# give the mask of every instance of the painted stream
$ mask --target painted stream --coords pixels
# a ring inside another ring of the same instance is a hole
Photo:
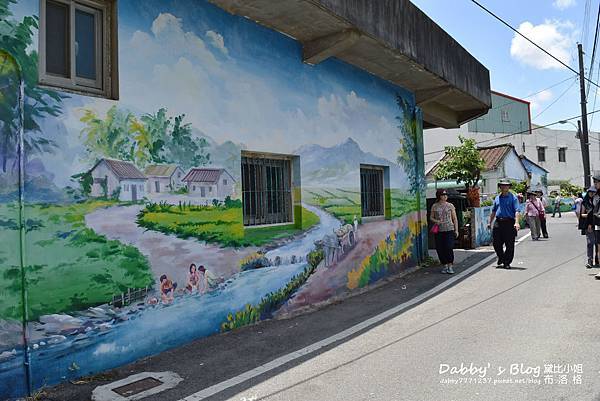
[[[269,267],[238,273],[229,279],[224,286],[207,294],[182,296],[169,305],[158,305],[146,307],[127,316],[128,320],[120,321],[115,320],[82,334],[67,336],[56,336],[31,344],[29,353],[33,388],[52,385],[62,381],[95,373],[129,363],[135,360],[179,346],[198,338],[218,333],[228,314],[244,308],[246,304],[258,304],[263,296],[284,287],[292,277],[302,272],[306,266],[306,262]],[[284,260],[293,255],[305,255],[314,247],[314,243],[340,226],[340,222],[330,215],[315,207],[303,205],[320,217],[320,223],[303,236],[267,253],[270,259],[279,256]],[[26,392],[22,348],[4,352],[4,359],[0,358],[0,395],[11,397],[20,396]]]

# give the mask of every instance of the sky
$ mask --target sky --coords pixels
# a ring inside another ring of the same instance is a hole
[[[492,89],[515,97],[522,98],[557,84],[553,87],[526,99],[531,102],[532,122],[538,124],[547,124],[580,114],[580,89],[575,74],[530,44],[469,0],[410,0],[422,10],[490,70],[491,85]],[[589,71],[599,0],[479,0],[479,2],[542,47],[578,71],[577,42],[584,43],[586,75]],[[592,86],[588,95],[588,111],[600,108],[600,92],[594,108],[594,102],[597,87]],[[600,56],[598,48],[592,80],[600,83],[598,76]],[[600,131],[600,113],[594,117],[590,116],[591,129]],[[575,129],[570,125],[557,125],[552,128]],[[586,6],[589,10],[588,24],[584,24]]]

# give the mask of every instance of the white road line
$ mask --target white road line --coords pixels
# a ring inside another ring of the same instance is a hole
[[[457,281],[466,276],[495,259],[496,255],[492,254],[482,260],[466,270],[446,280],[435,287],[402,304],[396,306],[336,334],[294,352],[284,355],[258,367],[204,389],[178,401],[199,401],[207,398],[281,366],[336,342],[345,339],[402,311],[432,296],[450,286]],[[517,241],[517,245],[524,241],[526,238],[530,237],[530,232]]]

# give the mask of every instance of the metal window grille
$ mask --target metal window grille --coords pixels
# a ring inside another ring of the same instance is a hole
[[[361,208],[363,217],[380,216],[384,216],[384,195],[383,172],[383,168],[371,167],[361,167],[360,172],[361,194]]]
[[[244,225],[250,226],[293,222],[291,182],[291,163],[289,159],[274,159],[259,157],[244,157],[242,159],[242,185],[243,217]]]

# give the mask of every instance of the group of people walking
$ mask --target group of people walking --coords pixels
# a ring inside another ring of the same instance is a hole
[[[510,269],[514,256],[515,241],[520,226],[519,222],[521,215],[519,197],[510,191],[511,183],[507,180],[500,180],[499,185],[500,193],[494,200],[487,228],[492,230],[493,246],[497,256],[496,267]],[[445,190],[441,189],[436,192],[436,200],[431,209],[430,221],[433,225],[431,231],[435,237],[436,249],[440,262],[443,266],[442,273],[454,274],[453,266],[454,262],[454,243],[459,233],[458,221],[454,205],[448,201],[448,194]],[[600,268],[600,174],[593,177],[594,184],[574,202],[575,212],[578,218],[578,230],[586,237],[587,255],[586,268]],[[531,231],[532,241],[538,241],[541,237],[548,238],[546,219],[546,209],[549,204],[541,191],[527,191],[527,198],[523,212]],[[555,198],[552,218],[557,214],[561,217],[560,207],[562,202],[560,195]],[[600,272],[594,277],[600,280]]]
[[[500,193],[494,200],[487,228],[492,230],[493,245],[497,256],[497,262],[496,267],[510,269],[513,261],[516,236],[520,227],[519,221],[521,216],[519,197],[510,191],[512,184],[507,180],[500,180],[499,186]],[[430,221],[433,225],[431,230],[435,237],[436,249],[440,262],[443,266],[442,273],[453,274],[454,255],[453,250],[455,240],[458,236],[458,221],[455,208],[448,200],[448,194],[445,190],[441,189],[436,192],[436,200],[431,209]],[[532,239],[537,242],[541,237],[548,238],[545,210],[548,204],[542,193],[530,191],[523,211],[531,230]],[[598,225],[598,242],[600,242],[600,214],[599,212]],[[600,208],[600,197],[598,197],[597,207]]]
[[[537,241],[542,236],[545,238],[549,238],[547,228],[546,214],[545,210],[548,204],[542,192],[528,192],[524,211],[525,217],[530,228],[532,240]]]

